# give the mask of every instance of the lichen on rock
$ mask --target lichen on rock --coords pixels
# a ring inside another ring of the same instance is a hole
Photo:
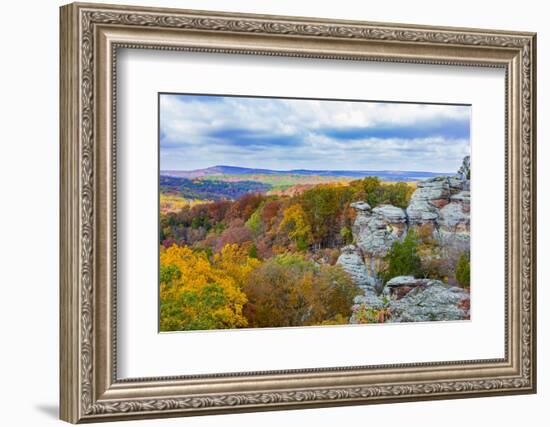
[[[342,267],[351,277],[354,282],[360,287],[371,286],[372,288],[375,284],[375,281],[370,275],[363,258],[360,249],[354,245],[349,245],[341,248],[341,253],[336,263]]]
[[[407,217],[405,211],[401,208],[385,204],[387,205],[381,205],[371,210],[359,210],[352,228],[357,246],[368,256],[383,257],[394,242],[402,237],[406,231],[407,227]],[[358,204],[352,204],[353,207]]]
[[[468,290],[458,287],[446,285],[439,280],[423,279],[416,279],[410,276],[401,276],[393,279],[386,284],[385,292],[390,298],[388,306],[391,313],[390,322],[446,321],[451,320],[462,320],[469,319],[470,294]]]
[[[456,175],[434,177],[417,182],[416,188],[406,209],[387,204],[371,207],[366,201],[357,201],[349,205],[356,211],[356,216],[352,229],[354,244],[342,248],[338,262],[350,275],[356,284],[362,288],[363,294],[356,297],[353,306],[363,305],[378,310],[389,309],[392,314],[391,321],[398,322],[433,320],[456,320],[469,318],[469,291],[453,286],[448,285],[439,280],[415,278],[411,276],[394,277],[384,285],[378,277],[378,270],[384,267],[384,259],[395,242],[403,241],[409,229],[417,230],[428,227],[428,233],[438,246],[438,250],[430,255],[430,262],[435,257],[443,257],[451,252],[468,251],[470,242],[470,157],[466,156]]]

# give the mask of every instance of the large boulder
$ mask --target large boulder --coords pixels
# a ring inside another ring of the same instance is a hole
[[[438,220],[438,228],[434,235],[441,246],[450,246],[462,250],[468,250],[470,241],[470,191],[462,191],[457,194],[451,196],[450,203],[440,210],[440,217]]]
[[[359,295],[354,298],[354,306],[364,305],[371,308],[378,310],[382,309],[386,307],[386,303],[383,299],[374,289],[375,288],[367,287],[363,289],[363,294]]]
[[[370,212],[371,208],[369,204],[367,202],[361,201],[357,201],[359,202],[354,202],[350,204],[351,207],[355,209],[358,213],[359,215],[359,212]]]
[[[341,248],[341,253],[337,261],[337,265],[340,265],[351,277],[354,283],[360,287],[362,293],[354,298],[354,306],[363,305],[376,309],[384,308],[384,304],[379,296],[375,286],[377,281],[370,275],[365,263],[360,249],[354,245],[349,245]]]
[[[369,287],[375,286],[375,280],[371,277],[363,259],[360,249],[353,245],[349,245],[341,248],[341,253],[336,263],[342,267],[351,277],[354,283],[361,287],[371,286]]]
[[[368,225],[370,221],[371,215],[371,208],[369,204],[363,201],[359,201],[350,204],[350,207],[354,209],[356,214],[355,220],[352,228],[352,232],[355,239],[357,241],[362,230],[364,230]]]
[[[458,176],[449,176],[448,179],[449,190],[451,195],[451,200],[453,196],[454,195],[464,190],[465,182],[467,182],[463,180]],[[469,191],[469,187],[467,190]]]
[[[427,279],[416,278],[413,276],[396,276],[388,281],[385,285],[383,290],[383,294],[389,297],[393,296],[397,298],[401,298],[403,296],[408,292],[414,288],[423,286],[427,286],[431,284],[431,280]]]
[[[424,279],[418,279],[411,276],[400,276],[392,279],[387,283],[383,292],[389,299],[388,307],[391,314],[389,322],[447,321],[452,320],[465,320],[470,318],[470,295],[468,291],[462,288],[447,285],[438,280]]]
[[[444,211],[451,202],[459,202],[467,198],[468,209],[462,209],[469,216],[469,180],[462,179],[460,175],[455,176],[441,176],[419,181],[416,189],[412,196],[406,211],[409,225],[422,225],[430,222],[434,227],[438,227],[445,213]],[[456,206],[452,206],[448,211],[456,211]]]
[[[470,191],[462,191],[455,195],[451,196],[449,205],[448,204],[440,210],[440,217],[438,223],[440,227],[448,231],[465,233],[466,231],[469,235],[470,223]]]
[[[439,209],[450,202],[451,190],[448,177],[435,177],[417,182],[417,188],[412,196],[406,211],[410,225],[421,225],[430,222],[435,222],[439,217]]]
[[[356,219],[353,226],[353,233],[357,245],[364,253],[370,257],[382,257],[387,253],[393,242],[399,239],[405,234],[407,227],[407,217],[405,211],[401,208],[390,205],[381,205],[371,210],[369,205],[364,202],[359,202],[349,205],[357,210]]]

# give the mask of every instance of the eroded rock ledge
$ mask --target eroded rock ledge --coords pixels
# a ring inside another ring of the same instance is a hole
[[[388,252],[395,241],[403,240],[409,229],[422,227],[428,230],[441,247],[469,248],[470,233],[470,159],[467,155],[456,176],[442,176],[420,181],[406,209],[386,204],[373,208],[362,200],[349,205],[356,210],[356,218],[352,228],[354,244],[343,247],[337,262],[347,272],[364,293],[355,298],[355,305],[364,305],[376,310],[387,309],[392,313],[389,321],[398,322],[437,320],[456,320],[469,318],[469,292],[461,288],[447,285],[438,280],[420,279],[409,276],[396,277],[387,282],[383,289],[377,273],[380,269],[383,258]]]
[[[418,279],[411,276],[398,276],[389,281],[380,295],[373,295],[370,291],[366,297],[360,296],[356,298],[350,323],[358,323],[355,314],[362,303],[376,310],[388,310],[387,322],[447,321],[452,320],[464,320],[470,318],[470,295],[469,291],[459,287],[449,286],[438,280],[426,279]]]

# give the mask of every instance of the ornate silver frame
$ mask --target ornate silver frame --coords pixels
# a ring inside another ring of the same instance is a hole
[[[297,408],[528,393],[536,391],[536,272],[535,69],[536,35],[531,33],[360,22],[89,4],[73,4],[61,7],[61,34],[60,133],[61,137],[60,270],[60,417],[71,423]],[[506,328],[504,359],[263,372],[186,377],[119,380],[116,374],[116,289],[115,176],[116,78],[115,67],[117,47],[142,48],[341,59],[502,67],[506,72],[506,177]]]

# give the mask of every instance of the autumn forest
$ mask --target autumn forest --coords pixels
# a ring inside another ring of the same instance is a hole
[[[222,96],[165,94],[160,97],[159,252],[160,331],[174,331],[360,324],[394,322],[469,320],[470,286],[470,196],[469,107],[441,105]]]

